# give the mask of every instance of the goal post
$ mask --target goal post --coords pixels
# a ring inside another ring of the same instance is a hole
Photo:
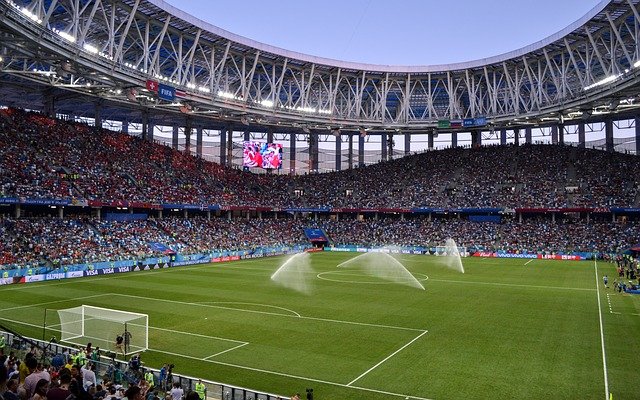
[[[87,343],[91,342],[94,347],[121,353],[123,352],[127,355],[143,351],[148,349],[148,315],[118,310],[84,305],[57,311],[60,321],[60,336],[62,341],[86,347]],[[116,339],[120,335],[123,339],[122,349],[116,349]]]

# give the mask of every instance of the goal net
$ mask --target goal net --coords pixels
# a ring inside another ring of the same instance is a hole
[[[456,246],[452,246],[449,245],[445,246],[436,246],[434,255],[439,256],[454,256],[467,257],[468,255],[466,247]]]
[[[91,341],[93,347],[99,346],[102,350],[110,350],[119,353],[131,354],[146,350],[148,346],[148,315],[111,309],[84,305],[72,308],[57,310],[60,321],[61,340],[69,343],[84,346]],[[117,348],[115,339],[119,336],[123,338],[121,348]]]

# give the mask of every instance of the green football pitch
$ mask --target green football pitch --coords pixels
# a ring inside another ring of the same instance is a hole
[[[399,255],[395,257],[426,289],[380,279],[355,268],[337,268],[339,264],[359,255],[352,253],[317,253],[310,255],[311,270],[299,273],[306,289],[303,293],[280,285],[269,278],[288,258],[278,257],[13,286],[0,287],[0,322],[27,336],[41,338],[43,321],[56,315],[52,310],[88,305],[149,314],[149,348],[142,357],[147,366],[158,368],[164,363],[174,363],[176,373],[287,396],[313,387],[316,399],[606,399],[610,391],[615,399],[638,399],[638,355],[640,351],[640,297],[618,293],[602,287],[603,274],[614,280],[614,266],[606,262],[463,258],[465,274],[443,267],[436,256]]]

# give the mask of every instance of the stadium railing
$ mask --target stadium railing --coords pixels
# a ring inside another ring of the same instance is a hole
[[[102,355],[100,361],[96,362],[96,376],[102,382],[104,377],[111,375],[111,371],[118,369],[122,374],[122,380],[116,384],[126,387],[130,384],[136,383],[143,377],[146,372],[152,372],[156,383],[155,388],[168,392],[174,383],[178,383],[186,394],[190,391],[195,391],[195,385],[201,378],[193,377],[172,372],[170,375],[172,382],[166,382],[164,388],[160,388],[159,378],[160,370],[147,367],[143,364],[137,372],[131,371],[128,362]],[[53,340],[48,341],[25,337],[4,331],[0,331],[0,336],[4,338],[5,346],[16,352],[21,360],[34,342],[43,352],[41,358],[42,365],[51,366],[54,356],[66,353],[73,354],[79,349],[57,343]],[[213,381],[202,379],[206,387],[207,399],[216,400],[274,400],[286,398],[286,396],[273,394]],[[104,350],[105,354],[110,352]]]

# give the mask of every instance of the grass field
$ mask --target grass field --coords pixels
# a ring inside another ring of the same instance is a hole
[[[316,400],[331,399],[605,399],[607,388],[617,399],[637,399],[638,361],[640,350],[640,297],[621,295],[601,286],[604,273],[614,280],[614,267],[606,263],[532,260],[463,259],[464,275],[435,263],[437,257],[402,255],[396,257],[424,286],[425,290],[380,280],[353,270],[341,270],[335,266],[357,254],[316,253],[311,256],[312,273],[304,275],[310,293],[304,294],[274,284],[269,278],[286,259],[279,257],[6,287],[0,287],[1,322],[28,336],[41,337],[44,311],[85,304],[149,314],[149,349],[142,357],[148,366],[159,368],[164,362],[175,362],[176,372],[286,396],[313,387]]]

